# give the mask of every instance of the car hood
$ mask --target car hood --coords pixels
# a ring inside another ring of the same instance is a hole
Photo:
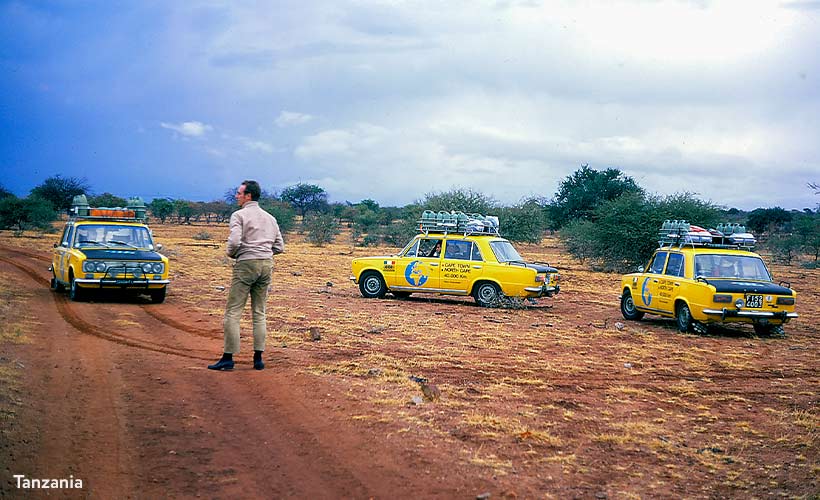
[[[792,290],[786,287],[769,282],[751,281],[747,281],[736,279],[711,279],[707,282],[716,288],[716,292],[731,293],[754,293],[780,295],[792,295]]]
[[[130,260],[153,261],[161,261],[162,257],[159,253],[152,251],[133,249],[85,249],[80,251],[89,259],[100,260]]]

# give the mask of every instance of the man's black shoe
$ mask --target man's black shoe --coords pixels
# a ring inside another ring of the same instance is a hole
[[[214,364],[206,366],[208,369],[215,370],[223,370],[228,371],[233,370],[234,366],[234,361],[232,360],[221,359]]]
[[[265,364],[264,363],[261,359],[257,360],[255,359],[253,363],[253,368],[256,370],[262,370],[265,368]]]

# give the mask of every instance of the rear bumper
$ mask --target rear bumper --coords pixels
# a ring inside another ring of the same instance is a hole
[[[558,285],[552,287],[545,284],[540,287],[525,287],[524,290],[531,296],[537,297],[541,297],[545,296],[549,297],[559,293],[560,291],[560,286]]]
[[[704,309],[702,313],[712,316],[719,316],[723,319],[730,318],[772,319],[779,319],[784,321],[798,317],[798,313],[782,311],[778,312],[742,310],[725,308],[721,309]]]

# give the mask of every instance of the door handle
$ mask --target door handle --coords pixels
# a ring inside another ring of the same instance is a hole
[[[678,287],[676,286],[680,286],[680,283],[675,282],[674,285],[674,286]]]
[[[654,278],[653,283],[658,283],[658,281],[659,280],[655,279]]]
[[[430,263],[430,266],[432,267],[436,267],[439,265],[436,263]]]
[[[473,265],[472,267],[475,269],[480,269],[483,267],[479,265]]]

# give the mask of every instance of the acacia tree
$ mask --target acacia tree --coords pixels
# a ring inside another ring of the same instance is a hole
[[[166,219],[174,213],[174,206],[173,202],[165,198],[155,198],[148,205],[154,217],[158,217],[164,225]]]
[[[32,228],[46,229],[54,219],[54,212],[49,201],[43,199],[35,196],[31,196],[23,199],[12,196],[8,196],[0,199],[0,227],[19,231]]]
[[[88,202],[91,207],[126,207],[128,203],[126,199],[119,197],[107,192],[103,193],[104,194],[89,197]]]
[[[553,228],[557,229],[571,221],[577,219],[592,220],[596,208],[604,202],[614,200],[624,194],[629,193],[643,194],[643,191],[631,177],[625,175],[619,169],[611,168],[600,171],[591,168],[586,164],[562,181],[556,194],[550,206],[551,218]]]
[[[288,203],[303,217],[308,211],[324,211],[328,205],[327,198],[327,194],[323,188],[312,184],[299,183],[295,185],[285,188],[280,195],[280,199]]]
[[[59,174],[48,178],[41,184],[35,187],[31,191],[31,195],[41,198],[50,202],[54,210],[62,211],[66,211],[71,208],[72,202],[74,196],[87,193],[90,189],[88,182],[85,178],[68,177],[64,178]]]

